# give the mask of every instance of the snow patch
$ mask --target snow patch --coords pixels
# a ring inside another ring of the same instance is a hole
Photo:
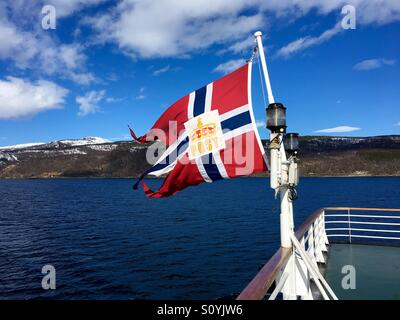
[[[334,141],[346,141],[350,143],[358,143],[365,140],[365,138],[360,138],[344,137],[331,137],[330,139]]]
[[[90,145],[94,145],[111,143],[112,141],[103,138],[97,137],[85,137],[80,139],[67,139],[63,140],[55,141],[48,143],[39,142],[35,143],[27,143],[8,146],[0,147],[0,151],[16,151],[24,149],[32,149],[26,151],[31,151],[35,147],[56,148],[56,149],[70,146],[70,147]]]
[[[103,138],[97,137],[85,137],[81,139],[73,139],[63,140],[57,141],[60,143],[72,146],[76,146],[91,145],[100,144],[111,143],[111,141]]]
[[[87,153],[78,149],[68,149],[64,150],[61,150],[57,152],[65,155],[86,155]]]
[[[87,147],[93,150],[98,151],[109,152],[114,150],[118,147],[116,146],[118,145],[112,144],[108,145],[90,145]]]
[[[38,142],[36,143],[31,143],[19,144],[8,146],[6,146],[0,147],[0,150],[15,150],[27,148],[43,145],[46,144],[42,142]]]
[[[15,156],[10,154],[4,153],[0,153],[0,162],[11,162],[18,161],[18,158]]]

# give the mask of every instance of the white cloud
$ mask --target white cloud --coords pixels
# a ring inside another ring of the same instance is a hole
[[[343,6],[350,4],[356,8],[356,14],[357,24],[363,25],[370,24],[374,24],[381,25],[391,23],[400,20],[400,4],[398,0],[332,0],[309,0],[305,1],[299,0],[281,0],[263,1],[259,1],[265,3],[261,6],[266,10],[272,12],[281,17],[291,14],[295,17],[301,17],[315,9],[318,14],[325,15],[333,12],[337,12],[338,16],[341,17],[340,13]]]
[[[126,54],[136,57],[152,58],[157,57],[181,57],[207,48],[214,44],[220,44],[224,46],[221,52],[230,51],[236,53],[246,49],[251,43],[250,34],[259,28],[264,29],[267,21],[271,21],[274,16],[285,19],[299,18],[314,10],[317,14],[324,15],[334,12],[340,17],[341,8],[350,2],[346,0],[310,0],[306,1],[292,0],[217,0],[193,0],[189,1],[173,0],[158,1],[154,0],[122,0],[107,13],[86,19],[86,22],[98,31],[98,41],[115,42]],[[357,9],[357,24],[386,24],[400,20],[400,4],[398,0],[354,0],[350,1]],[[317,36],[309,36],[295,40],[279,53],[288,56],[292,53],[325,42],[341,31],[336,26]]]
[[[37,45],[35,37],[31,33],[19,31],[13,24],[4,19],[0,19],[0,59],[11,59],[15,61],[17,67],[24,68],[33,57],[37,54],[39,49]]]
[[[244,39],[240,39],[239,41],[235,42],[228,47],[223,49],[219,51],[219,54],[223,54],[228,52],[237,53],[235,54],[241,53],[249,55],[251,54],[251,49],[255,47],[256,43],[253,35],[250,36]]]
[[[235,60],[230,60],[217,66],[213,71],[214,72],[220,72],[226,74],[235,70],[244,65],[245,61],[244,59],[233,59]]]
[[[167,65],[159,69],[153,71],[153,75],[156,76],[157,76],[170,70],[170,65]]]
[[[337,34],[343,31],[340,22],[332,28],[325,31],[318,36],[308,36],[300,38],[291,42],[285,46],[279,49],[275,56],[287,58],[294,54],[307,48],[321,44],[327,41]]]
[[[395,60],[386,59],[382,58],[377,58],[375,59],[370,59],[364,60],[354,65],[353,69],[360,71],[366,71],[383,67],[384,66],[388,66],[393,65],[395,64]]]
[[[356,131],[361,130],[361,128],[348,126],[338,126],[338,127],[323,129],[315,131],[315,132],[320,133],[343,133]]]
[[[106,97],[106,102],[110,103],[114,103],[119,102],[124,100],[124,98],[120,98],[108,97],[107,99]]]
[[[77,72],[71,71],[65,73],[65,76],[74,82],[83,85],[88,85],[96,81],[97,81],[97,79],[92,73],[88,72]]]
[[[121,0],[98,15],[83,19],[97,31],[96,40],[103,42],[112,42],[118,45],[120,50],[131,56],[148,58],[161,57],[184,57],[196,52],[201,52],[215,44],[222,46],[221,53],[227,52],[240,53],[251,48],[253,39],[249,35],[260,28],[265,29],[267,23],[275,17],[286,19],[300,18],[314,9],[317,14],[324,15],[334,12],[339,16],[341,7],[349,2],[345,0],[311,0],[307,1],[291,0],[193,0],[189,1],[173,0],[158,1],[154,0]],[[42,4],[49,4],[47,0],[33,1],[16,1],[8,0],[0,3],[0,59],[12,60],[19,69],[31,69],[71,80],[80,84],[88,84],[96,80],[95,76],[86,70],[86,47],[77,43],[63,44],[56,37],[54,33],[43,32],[38,21]],[[396,0],[351,0],[357,10],[357,24],[386,24],[400,20],[400,2]],[[338,33],[338,29],[333,28],[317,36],[308,36],[295,40],[280,50],[279,55],[287,56],[309,47],[323,43]],[[107,0],[53,0],[49,2],[56,7],[58,18],[66,17],[86,8],[100,4]]]
[[[41,11],[42,7],[46,5],[53,5],[56,10],[56,14],[57,18],[64,18],[78,12],[91,6],[94,6],[106,1],[108,0],[38,0],[34,1],[14,0],[2,0],[2,7],[12,12],[15,17],[24,16],[25,19],[31,18],[36,23],[38,22],[38,18],[42,18]]]
[[[69,79],[79,84],[87,85],[97,80],[92,73],[84,71],[84,68],[87,58],[83,52],[85,48],[79,44],[64,44],[57,46],[52,42],[47,48],[43,48],[39,53],[39,59],[42,71],[48,75],[59,75]]]
[[[361,0],[353,0],[354,3],[357,10],[357,23],[366,24],[373,24],[382,25],[398,21],[400,20],[400,2],[397,0],[367,0],[369,1]]]
[[[20,78],[12,77],[8,77],[4,80],[0,80],[0,119],[12,119],[30,116],[46,110],[55,109],[63,107],[68,90],[52,82],[41,80],[34,82]]]
[[[256,120],[256,124],[257,128],[265,128],[266,126],[266,125],[265,121],[260,120]]]
[[[68,16],[89,6],[93,6],[106,1],[107,0],[55,0],[47,1],[49,0],[45,0],[41,2],[44,4],[52,4],[56,8],[57,16],[60,17]]]
[[[78,115],[81,116],[85,116],[89,114],[95,113],[97,112],[99,108],[98,104],[105,96],[105,92],[106,91],[103,90],[99,91],[91,91],[87,92],[84,96],[78,96],[76,97],[76,101],[79,105],[79,110]]]
[[[77,43],[64,44],[59,42],[48,32],[44,32],[40,27],[39,19],[37,15],[33,15],[32,12],[36,12],[40,13],[40,3],[35,3],[29,2],[23,5],[18,0],[0,5],[0,59],[12,61],[17,68],[23,70],[34,70],[46,75],[56,75],[60,77],[69,79],[80,84],[88,84],[96,80],[94,75],[86,71],[85,65],[87,58],[84,53],[85,47]]]
[[[106,78],[107,81],[114,82],[118,80],[119,78],[119,76],[118,75],[114,73],[111,73],[107,75]]]
[[[275,17],[287,19],[299,18],[314,10],[317,14],[324,15],[334,12],[340,17],[340,10],[343,5],[348,4],[348,0],[310,0],[306,1],[292,0],[193,0],[189,1],[173,0],[158,1],[154,0],[121,0],[98,15],[83,19],[97,31],[97,40],[116,43],[122,51],[135,57],[180,57],[204,50],[214,44],[223,45],[221,52],[241,53],[252,45],[252,38],[250,34],[260,28],[265,29],[267,23]],[[46,66],[53,66],[50,70],[55,74],[81,84],[87,84],[94,81],[95,77],[85,69],[85,47],[78,44],[61,44],[54,35],[40,29],[40,9],[44,4],[48,4],[48,0],[28,1],[5,0],[0,5],[0,59],[9,59],[15,62],[17,67],[24,69],[46,70]],[[396,0],[351,0],[357,10],[357,24],[386,24],[400,20],[400,2]],[[308,36],[295,40],[280,50],[280,55],[285,56],[326,41],[339,32],[331,29],[318,36]],[[86,8],[100,4],[107,0],[53,0],[49,2],[56,7],[58,18],[66,17]],[[62,45],[66,45],[60,55],[52,53],[61,49]]]
[[[142,86],[139,90],[139,94],[134,98],[137,100],[142,100],[146,98],[145,92],[145,88],[143,87]]]
[[[335,10],[339,13],[341,9],[344,5],[351,4],[356,8],[356,17],[357,25],[366,25],[371,24],[382,25],[398,21],[400,21],[400,2],[397,0],[367,0],[369,1],[357,0],[348,1],[342,0],[335,0],[321,1],[315,0],[298,2],[294,0],[284,0],[281,4],[281,10],[288,10],[287,6],[292,3],[294,8],[299,8],[302,12],[297,15],[301,16],[307,13],[310,9],[315,8],[319,11],[320,14],[327,14]],[[307,36],[295,40],[283,47],[277,52],[276,56],[287,58],[297,52],[313,46],[319,45],[327,41],[344,30],[341,26],[341,20],[334,27],[325,31],[320,36]]]
[[[263,25],[264,17],[259,13],[244,15],[243,9],[256,7],[258,1],[240,0],[236,1],[226,0],[204,0],[182,1],[172,0],[156,1],[122,0],[112,12],[86,20],[99,32],[101,40],[114,42],[128,54],[146,58],[175,56],[184,56],[196,50],[203,50],[214,44],[232,42],[242,38]]]

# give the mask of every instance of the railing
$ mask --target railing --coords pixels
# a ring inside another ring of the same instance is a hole
[[[400,216],[392,215],[356,214],[356,212],[400,212],[400,209],[362,208],[355,208],[334,207],[318,209],[301,225],[292,237],[293,248],[280,248],[258,273],[255,277],[239,295],[237,300],[261,300],[266,298],[268,292],[275,282],[275,287],[268,299],[275,299],[281,292],[284,299],[314,299],[311,289],[311,280],[317,287],[323,299],[338,299],[319,271],[318,264],[325,264],[325,253],[328,249],[329,239],[347,237],[350,243],[353,238],[391,240],[400,240],[400,237],[391,235],[400,235]],[[368,225],[379,226],[379,229],[354,227],[354,225]],[[339,227],[326,228],[326,224],[331,225],[342,225]]]
[[[314,281],[324,298],[329,299],[328,293],[335,298],[326,282],[318,271],[317,262],[324,262],[323,252],[327,250],[328,241],[326,235],[324,225],[324,209],[319,209],[306,219],[296,232],[292,240],[294,249],[288,248],[280,248],[275,254],[264,266],[256,276],[240,294],[237,299],[240,300],[263,300],[274,282],[276,283],[275,290],[270,294],[269,299],[275,299],[280,292],[283,292],[284,299],[293,299],[300,295],[304,299],[312,299],[310,283],[310,278]],[[292,281],[294,276],[288,277],[294,273],[290,268],[298,270],[300,281]]]
[[[325,208],[326,213],[325,215],[326,219],[325,223],[326,227],[327,235],[329,239],[346,239],[351,243],[356,240],[360,242],[373,240],[378,243],[387,243],[400,244],[400,215],[394,215],[393,213],[400,213],[400,209],[365,208]],[[386,213],[384,214],[374,214],[370,212],[375,212]]]

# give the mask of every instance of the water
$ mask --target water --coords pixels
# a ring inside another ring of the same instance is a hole
[[[33,299],[38,298],[73,299],[214,299],[240,292],[279,246],[279,230],[278,205],[267,186],[268,180],[261,178],[248,178],[201,185],[187,190],[167,199],[146,199],[142,192],[131,190],[132,181],[127,179],[18,180],[0,180],[0,299]],[[325,206],[400,207],[400,178],[303,178],[299,187],[300,198],[296,203],[296,224],[300,223],[317,208]],[[46,291],[41,288],[41,267],[51,263],[56,269],[57,289]],[[161,182],[153,179],[150,184],[155,187]]]

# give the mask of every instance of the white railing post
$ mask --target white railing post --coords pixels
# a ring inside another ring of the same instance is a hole
[[[317,264],[315,250],[314,232],[314,229],[313,224],[311,224],[308,230],[308,250],[311,258],[313,262],[314,262],[316,266]]]
[[[276,281],[276,286],[274,290],[271,294],[268,300],[275,300],[275,299],[279,293],[282,289],[286,282],[289,276],[289,274],[287,273],[282,273],[282,274],[279,279],[279,281]]]
[[[314,222],[314,233],[315,237],[314,239],[315,245],[315,249],[316,261],[321,263],[325,263],[320,244],[320,240],[321,238],[320,231],[321,233],[319,222],[317,218]]]
[[[301,257],[296,255],[296,262],[297,274],[299,280],[301,280],[297,282],[297,287],[298,287],[297,291],[300,296],[302,300],[313,300],[313,298],[311,288],[311,282],[310,284],[311,277],[310,273]],[[301,247],[305,250],[305,239],[304,234],[300,242]]]
[[[331,296],[334,300],[335,300],[339,299],[337,297],[326,281],[321,274],[318,269],[312,262],[310,258],[304,250],[302,249],[300,244],[294,234],[291,234],[291,237],[294,248],[297,250],[299,254],[305,263],[314,280],[315,283],[323,296],[325,300],[329,300],[329,298],[326,293],[327,290]]]
[[[322,213],[319,215],[320,233],[320,239],[319,241],[321,249],[323,252],[327,252],[328,251],[326,245],[326,237],[325,226],[324,217]]]
[[[325,245],[329,245],[329,242],[326,231],[326,226],[325,228],[326,223],[325,210],[322,211],[323,221],[323,227],[324,241]]]
[[[351,220],[350,213],[350,209],[348,209],[348,225],[349,231],[348,229],[349,233],[349,241],[351,245],[352,242],[351,227],[351,222],[350,218]]]
[[[311,275],[305,263],[299,254],[293,249],[291,257],[281,272],[280,275],[276,281],[277,287],[279,286],[281,291],[283,295],[283,300],[296,300],[298,296],[303,300],[313,300],[311,289]],[[304,251],[304,235],[301,240],[301,245]],[[281,283],[284,276],[285,278],[285,283]]]

